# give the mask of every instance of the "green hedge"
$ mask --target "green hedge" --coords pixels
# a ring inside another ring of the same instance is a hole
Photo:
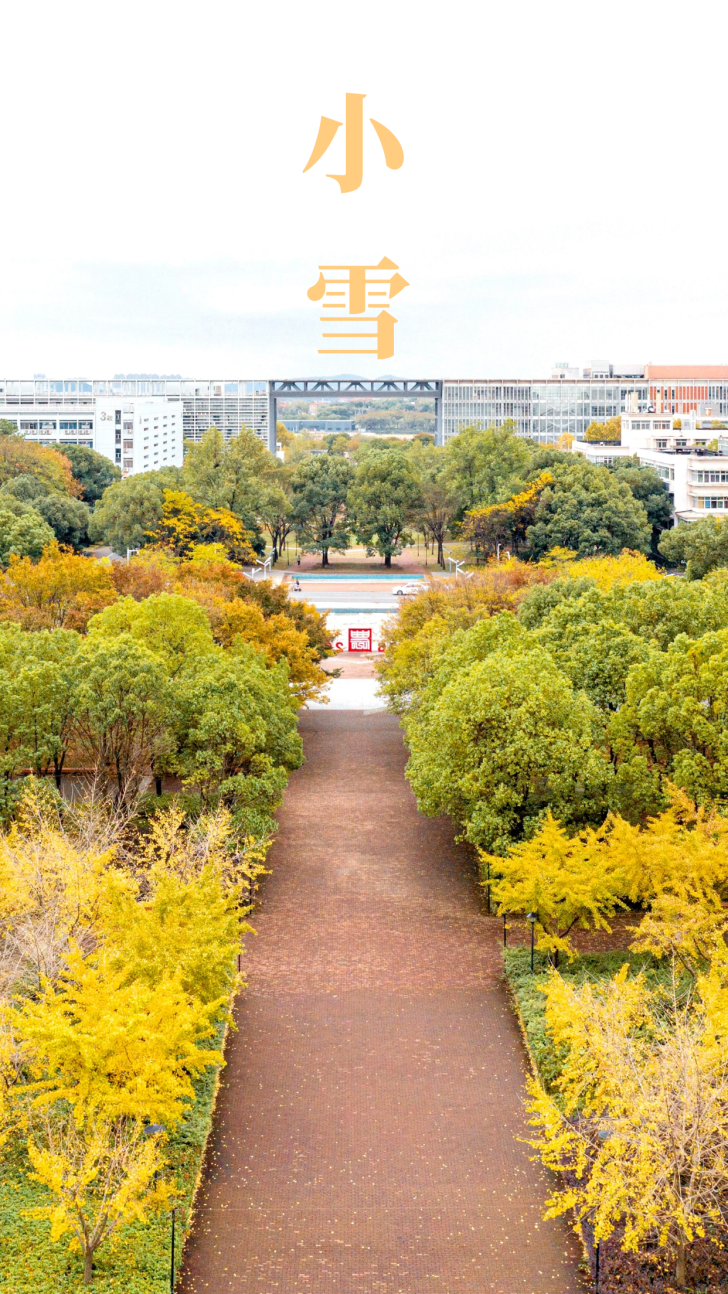
[[[533,975],[530,970],[530,949],[522,947],[504,949],[506,979],[515,999],[521,1024],[532,1060],[544,1084],[549,1087],[558,1076],[561,1068],[561,1057],[545,1029],[545,995],[541,990],[551,970],[545,954],[535,953]],[[650,979],[659,980],[667,974],[667,967],[661,966],[648,954],[638,954],[622,951],[579,955],[570,961],[562,956],[558,973],[565,979],[580,983],[613,977],[626,961],[634,972],[644,970]]]
[[[50,1221],[30,1219],[24,1212],[52,1201],[47,1189],[26,1176],[29,1166],[23,1141],[18,1139],[5,1148],[0,1175],[0,1291],[4,1294],[68,1294],[89,1288],[95,1294],[165,1294],[170,1290],[171,1220],[169,1213],[152,1219],[147,1225],[134,1224],[120,1230],[115,1242],[103,1244],[96,1253],[92,1286],[83,1286],[83,1255],[68,1251],[68,1236],[53,1244],[50,1239]],[[196,1100],[170,1137],[165,1153],[179,1193],[176,1229],[176,1270],[180,1268],[180,1253],[213,1114],[219,1067],[210,1068],[195,1082]],[[225,1026],[221,1025],[217,1035],[206,1044],[212,1049],[222,1046]]]

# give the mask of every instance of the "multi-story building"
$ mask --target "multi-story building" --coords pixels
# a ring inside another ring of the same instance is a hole
[[[272,381],[231,379],[189,380],[180,377],[118,376],[112,379],[0,380],[0,418],[13,422],[24,435],[40,444],[87,444],[110,457],[127,473],[182,461],[183,441],[198,441],[209,426],[216,426],[228,437],[249,426],[272,451],[275,447],[274,429],[268,427]],[[728,417],[728,366],[594,366],[581,372],[562,363],[548,379],[452,379],[442,382],[442,439],[444,443],[467,426],[500,425],[512,419],[519,435],[544,443],[553,443],[566,434],[582,441],[589,424],[628,413],[678,416],[701,412],[708,418]],[[109,440],[109,420],[101,415],[113,411],[114,440]],[[157,443],[153,438],[155,417],[160,433],[167,431]],[[117,440],[117,414],[126,434]],[[143,437],[146,425],[151,433],[147,443]],[[326,389],[321,398],[329,401],[332,394]],[[358,400],[362,392],[351,390]]]
[[[728,512],[728,432],[715,416],[715,406],[707,402],[698,403],[697,409],[675,416],[661,412],[641,413],[629,412],[621,418],[621,444],[593,443],[574,441],[572,448],[597,465],[608,465],[620,458],[635,456],[642,465],[653,467],[665,482],[673,499],[677,523],[698,520],[714,512]]]
[[[566,433],[581,441],[590,422],[602,422],[626,412],[687,414],[709,405],[717,418],[728,414],[728,366],[593,366],[580,374],[564,364],[556,366],[550,379],[486,380],[445,380],[443,387],[443,442],[467,426],[500,425],[511,418],[516,424],[517,434],[544,443],[553,443]]]
[[[147,470],[151,467],[182,464],[183,440],[199,440],[207,427],[218,426],[228,438],[246,425],[267,443],[267,381],[229,380],[184,380],[180,378],[119,377],[102,380],[36,378],[28,381],[0,380],[0,418],[14,423],[26,438],[40,444],[78,444],[90,446],[117,463],[125,474]]]

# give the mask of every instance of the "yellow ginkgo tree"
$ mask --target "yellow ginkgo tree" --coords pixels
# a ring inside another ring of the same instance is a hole
[[[623,904],[621,898],[624,888],[623,878],[612,852],[605,846],[604,833],[591,830],[571,838],[549,812],[531,840],[513,846],[505,858],[480,851],[481,862],[494,880],[489,881],[491,896],[499,913],[534,915],[538,946],[557,960],[559,951],[571,955],[573,951],[569,936],[575,925],[609,931],[609,920]]]
[[[41,974],[32,993],[0,1001],[0,1144],[12,1126],[23,1130],[33,1177],[47,1188],[52,1199],[34,1214],[50,1219],[52,1238],[70,1237],[71,1247],[83,1252],[85,1281],[91,1280],[98,1246],[121,1235],[123,1227],[169,1205],[174,1184],[163,1177],[165,1130],[173,1129],[195,1098],[194,1078],[224,1062],[213,1038],[239,979],[234,967],[244,927],[238,863],[230,859],[230,817],[221,811],[190,826],[174,808],[154,819],[146,842],[136,857],[135,875],[118,870],[113,849],[94,851],[41,815],[37,824],[25,820],[0,842],[0,864],[9,883],[4,916],[6,939],[14,924],[48,905],[62,938],[52,975]],[[76,912],[83,943],[74,940],[66,911]]]
[[[550,1093],[539,1081],[531,1080],[531,1122],[541,1133],[531,1143],[549,1168],[568,1173],[572,1182],[554,1193],[545,1216],[554,1217],[573,1209],[578,1220],[590,1220],[596,1241],[604,1240],[620,1227],[622,1248],[637,1252],[650,1237],[673,1252],[677,1288],[686,1288],[686,1265],[690,1244],[728,1223],[728,1014],[724,973],[713,970],[698,982],[698,996],[692,1001],[682,999],[676,977],[667,991],[651,988],[643,975],[629,976],[627,967],[605,984],[575,986],[553,972],[546,986],[546,1027],[563,1059],[561,1072]]]
[[[84,1284],[92,1281],[94,1255],[104,1241],[113,1240],[121,1226],[137,1221],[144,1222],[153,1214],[169,1206],[174,1193],[171,1184],[158,1178],[164,1163],[160,1148],[163,1134],[148,1135],[148,1126],[139,1119],[106,1119],[98,1115],[78,1128],[74,1116],[57,1109],[44,1109],[30,1125],[36,1135],[29,1136],[28,1153],[33,1170],[32,1176],[48,1188],[53,1198],[52,1204],[31,1209],[31,1216],[51,1219],[51,1240],[59,1240],[70,1233],[72,1249],[81,1251],[84,1258]]]

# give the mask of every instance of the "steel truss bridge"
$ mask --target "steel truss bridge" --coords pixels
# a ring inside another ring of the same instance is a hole
[[[268,380],[268,448],[272,453],[276,453],[277,399],[293,399],[299,397],[320,398],[327,395],[338,397],[376,397],[385,398],[395,396],[424,397],[435,399],[435,444],[443,444],[442,429],[442,406],[443,384],[442,380],[375,379],[371,380],[357,379]]]

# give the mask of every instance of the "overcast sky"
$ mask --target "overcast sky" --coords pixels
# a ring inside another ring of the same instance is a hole
[[[726,237],[726,5],[697,0],[688,6],[646,0],[606,3],[531,0],[332,3],[126,0],[25,2],[2,8],[2,196],[0,200],[0,376],[160,372],[192,376],[281,377],[342,372],[440,377],[547,376],[554,362],[728,362]],[[395,359],[320,357],[319,308],[305,297],[321,263],[375,263],[384,255],[395,261],[411,286],[398,297]],[[303,175],[322,115],[343,121],[345,92],[366,93],[365,111],[397,134],[406,155],[401,170],[388,170],[371,126],[365,126],[364,183],[345,196],[326,172],[343,172],[343,130],[318,165]]]

